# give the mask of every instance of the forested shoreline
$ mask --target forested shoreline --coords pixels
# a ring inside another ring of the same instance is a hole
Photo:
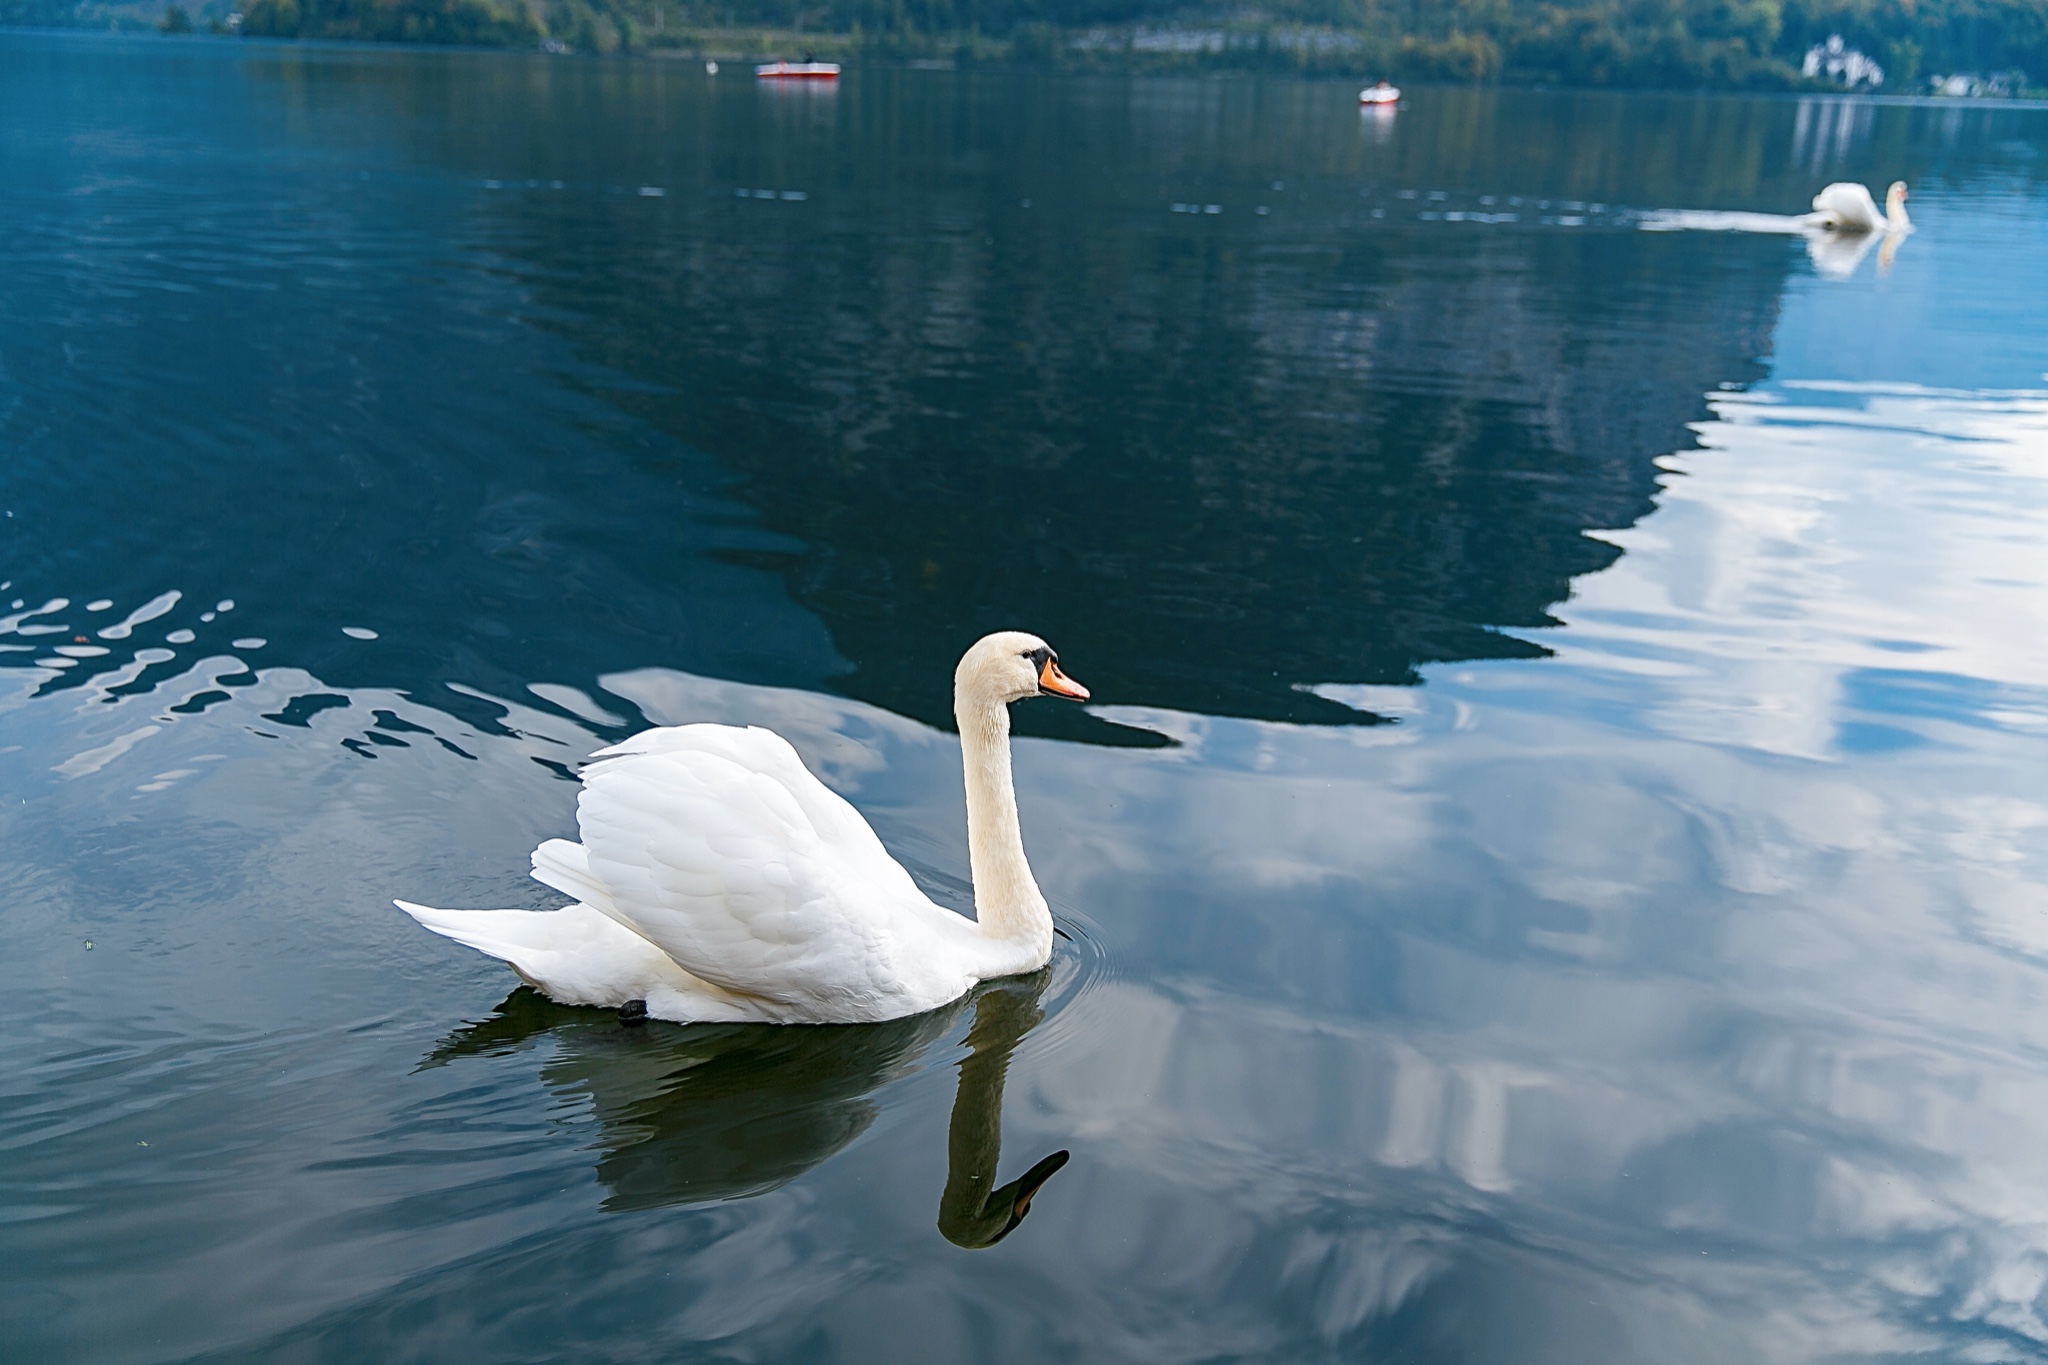
[[[2007,93],[2048,88],[2048,0],[1446,0],[1276,0],[1256,10],[1189,9],[1181,0],[207,0],[166,7],[163,0],[0,0],[0,22],[214,28],[254,36],[540,47],[559,52],[763,57],[805,48],[844,59],[1107,69],[1250,69],[1342,72],[1461,83],[1683,89],[1791,89],[1844,84],[1840,71],[1817,70],[1807,54],[1832,38],[1864,60],[1855,84],[1892,93],[1925,93],[1933,77],[1966,73],[1979,81],[1950,93]]]

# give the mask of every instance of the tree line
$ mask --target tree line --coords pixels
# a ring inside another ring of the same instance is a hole
[[[1883,66],[1887,92],[1924,90],[1931,74],[2018,73],[2024,84],[2048,88],[2048,0],[1266,0],[1258,10],[1190,9],[1185,0],[252,0],[238,27],[248,35],[513,46],[592,52],[657,50],[783,56],[792,45],[877,59],[923,57],[1009,65],[1146,68],[1250,68],[1337,71],[1431,81],[1677,89],[1789,89],[1816,84],[1799,69],[1806,52],[1834,35]],[[88,9],[58,0],[0,0],[0,22],[66,22]]]

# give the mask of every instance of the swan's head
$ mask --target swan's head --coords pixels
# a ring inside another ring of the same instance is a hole
[[[1089,698],[1089,690],[1065,676],[1058,667],[1057,655],[1042,639],[1024,632],[997,632],[978,641],[963,656],[956,671],[956,699],[978,698],[1004,704],[1028,697],[1046,695],[1084,701]]]
[[[1889,186],[1887,194],[1887,206],[1903,205],[1908,197],[1908,189],[1905,181],[1895,181]]]

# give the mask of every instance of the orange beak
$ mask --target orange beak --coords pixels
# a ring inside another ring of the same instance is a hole
[[[1042,693],[1079,701],[1086,701],[1091,697],[1088,689],[1064,675],[1053,660],[1048,658],[1044,664],[1038,680]]]

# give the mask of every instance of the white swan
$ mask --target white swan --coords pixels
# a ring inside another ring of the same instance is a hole
[[[1908,194],[1905,183],[1897,180],[1888,188],[1884,212],[1880,213],[1868,189],[1860,183],[1840,182],[1829,184],[1812,199],[1813,212],[1802,220],[1808,225],[1841,232],[1860,233],[1909,231],[1912,225],[1904,207]]]
[[[560,911],[452,911],[394,902],[428,929],[501,959],[546,995],[564,1004],[644,1008],[648,1015],[677,1022],[866,1023],[921,1013],[958,998],[980,981],[1035,971],[1049,961],[1054,924],[1024,855],[1011,776],[1007,703],[1037,694],[1087,700],[1088,690],[1062,675],[1051,647],[1029,634],[1003,631],[970,647],[955,671],[955,708],[963,750],[970,860],[978,922],[937,905],[923,894],[854,808],[810,773],[789,743],[769,730],[702,724],[652,729],[596,754],[577,805],[581,843],[549,839],[532,854],[532,876],[578,901]]]

